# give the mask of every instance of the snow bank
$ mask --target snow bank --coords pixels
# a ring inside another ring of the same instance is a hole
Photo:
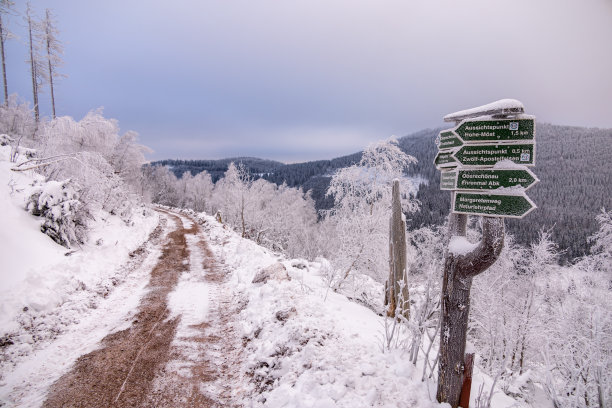
[[[211,249],[219,259],[225,260],[227,269],[233,271],[228,286],[234,288],[236,301],[244,306],[236,320],[235,328],[245,346],[243,368],[247,383],[243,402],[245,406],[278,407],[347,407],[388,406],[434,407],[443,406],[435,402],[435,385],[420,382],[421,370],[411,365],[403,350],[382,351],[384,319],[365,307],[350,301],[345,296],[329,291],[321,276],[321,268],[325,261],[309,262],[302,260],[288,260],[236,235],[208,217],[205,227],[211,238]],[[259,271],[277,263],[285,267],[291,279],[270,279],[265,283],[251,283]]]
[[[95,220],[91,222],[89,234],[91,240],[75,251],[70,251],[54,242],[40,231],[42,220],[27,213],[24,208],[34,180],[41,180],[40,176],[31,172],[13,172],[9,169],[15,164],[8,161],[10,149],[7,145],[0,148],[0,222],[3,227],[0,232],[0,339],[19,338],[24,347],[18,354],[26,353],[34,341],[24,330],[24,326],[31,326],[34,319],[46,336],[52,336],[62,331],[65,326],[77,321],[82,311],[95,306],[95,297],[105,297],[122,277],[117,276],[119,267],[130,258],[130,254],[144,242],[158,223],[157,215],[145,207],[135,210],[129,225],[116,216],[102,212],[94,213]],[[67,303],[70,310],[58,314],[55,309]]]

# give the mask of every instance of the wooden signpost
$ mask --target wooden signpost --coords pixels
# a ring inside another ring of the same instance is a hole
[[[452,408],[457,408],[461,400],[462,408],[468,408],[470,381],[463,381],[471,376],[472,359],[465,358],[465,351],[472,279],[494,263],[502,250],[504,239],[504,217],[522,218],[535,209],[535,205],[524,192],[540,180],[526,167],[535,165],[535,118],[524,114],[524,106],[517,100],[501,100],[494,103],[448,115],[443,119],[455,123],[455,127],[440,133],[437,140],[439,151],[433,163],[441,170],[440,189],[452,191],[452,203],[449,230],[450,236],[466,236],[467,215],[482,215],[482,240],[476,247],[467,253],[460,251],[455,253],[449,248],[445,254],[441,307],[441,321],[437,399],[441,402],[449,403]]]

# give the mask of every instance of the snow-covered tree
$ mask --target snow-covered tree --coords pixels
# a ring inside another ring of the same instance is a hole
[[[595,263],[595,268],[609,274],[612,274],[612,210],[607,211],[603,208],[596,218],[599,223],[599,230],[589,239],[593,244],[591,248],[591,252],[593,255],[593,260]]]
[[[337,284],[341,283],[354,271],[369,275],[381,282],[386,278],[388,267],[388,232],[391,201],[391,184],[394,179],[399,179],[401,184],[403,211],[410,212],[416,209],[418,204],[412,197],[415,189],[410,180],[405,177],[403,172],[410,163],[415,163],[416,159],[404,153],[397,145],[395,139],[370,144],[365,150],[359,163],[339,170],[332,178],[327,194],[333,196],[335,204],[333,209],[327,213],[324,222],[337,232],[329,241],[322,246],[327,248],[326,255],[339,271]]]
[[[9,135],[15,142],[15,148],[22,144],[33,148],[34,136],[36,129],[36,123],[32,115],[32,111],[26,102],[19,100],[16,94],[11,94],[7,105],[0,105],[0,133]]]
[[[245,214],[250,204],[248,191],[252,183],[252,179],[245,166],[241,163],[235,164],[231,162],[223,178],[218,181],[215,186],[215,202],[218,210],[222,210],[224,217],[231,225],[240,226],[240,230],[243,237],[246,237],[247,233]]]
[[[43,60],[40,54],[37,39],[39,35],[40,24],[36,20],[29,2],[28,1],[26,8],[26,13],[24,18],[28,27],[29,49],[29,60],[27,61],[30,65],[30,69],[32,84],[35,119],[37,123],[40,119],[39,99],[40,87],[44,81],[45,69]]]
[[[52,119],[56,118],[55,98],[54,87],[54,81],[63,75],[58,72],[59,67],[63,64],[62,56],[63,52],[63,47],[58,37],[59,31],[57,28],[57,21],[49,9],[46,9],[44,18],[40,21],[39,42],[38,47],[42,52],[46,67],[46,73],[45,78],[49,85],[50,91],[52,111]]]

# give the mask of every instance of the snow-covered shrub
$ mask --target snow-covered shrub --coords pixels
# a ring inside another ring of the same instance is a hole
[[[79,199],[78,193],[79,187],[72,181],[68,179],[63,181],[50,181],[40,185],[36,185],[26,204],[26,210],[36,216],[45,218],[41,226],[41,231],[50,237],[59,244],[67,247],[84,243],[87,237],[87,219],[91,217],[88,208]]]
[[[17,94],[14,94],[9,97],[8,103],[4,105],[0,105],[0,133],[9,135],[15,141],[28,147],[35,147],[31,145],[35,137],[36,124],[31,110],[26,102],[18,100]]]

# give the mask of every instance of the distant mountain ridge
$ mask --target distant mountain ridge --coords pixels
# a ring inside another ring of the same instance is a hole
[[[560,249],[565,251],[561,258],[566,261],[585,254],[588,250],[587,238],[598,228],[595,217],[602,208],[612,209],[612,170],[609,165],[612,158],[612,129],[586,128],[537,123],[536,128],[537,151],[534,172],[541,181],[527,192],[538,208],[522,220],[507,219],[508,230],[521,243],[527,244],[537,237],[540,230],[553,228],[552,234]],[[278,184],[285,182],[290,186],[301,187],[306,191],[310,190],[319,210],[329,208],[333,205],[333,198],[325,196],[331,175],[335,170],[357,163],[361,157],[361,152],[333,159],[290,164],[255,158],[239,158],[216,160],[162,160],[152,165],[169,165],[178,177],[190,170],[194,175],[205,170],[209,172],[215,181],[222,176],[231,161],[242,162],[252,174]],[[418,159],[418,163],[411,165],[407,173],[423,177],[428,183],[421,184],[417,197],[421,202],[421,209],[416,213],[409,215],[409,229],[426,225],[443,223],[450,210],[450,192],[439,190],[440,173],[433,164],[437,149],[434,141],[441,129],[426,129],[401,138],[397,141],[402,150]]]

